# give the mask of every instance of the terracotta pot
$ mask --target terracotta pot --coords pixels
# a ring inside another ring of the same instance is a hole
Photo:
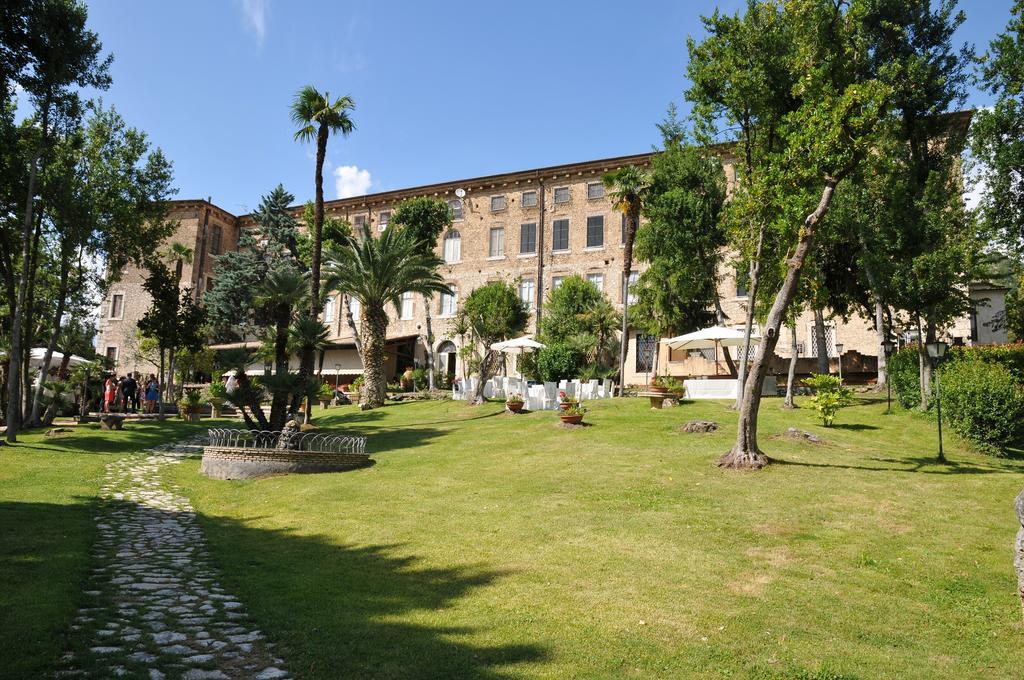
[[[563,423],[574,424],[578,424],[582,422],[584,415],[561,415],[560,418]]]
[[[506,408],[510,411],[514,413],[520,412],[524,407],[524,402],[506,402]]]
[[[648,390],[653,393],[664,394],[668,394],[668,389],[669,388],[655,385],[651,385]]]
[[[560,410],[567,410],[572,407],[578,406],[579,402],[578,401],[574,402],[560,402],[559,405]]]

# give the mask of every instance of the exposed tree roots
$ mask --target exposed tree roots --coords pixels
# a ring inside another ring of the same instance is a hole
[[[772,460],[760,451],[747,451],[734,449],[724,454],[717,460],[716,465],[721,468],[743,470],[759,470],[767,466]]]

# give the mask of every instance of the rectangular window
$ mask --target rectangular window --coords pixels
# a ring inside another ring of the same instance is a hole
[[[506,203],[504,195],[499,195],[497,196],[492,196],[490,199],[490,208],[492,212],[500,211],[506,209]]]
[[[354,229],[360,232],[364,227],[366,223],[366,215],[360,215],[353,216],[352,224]]]
[[[650,372],[653,366],[654,353],[657,347],[657,339],[651,335],[638,335],[634,337],[636,342],[635,365],[635,372],[640,373]]]
[[[552,290],[557,289],[563,282],[566,277],[564,275],[560,276],[552,276]]]
[[[633,304],[636,302],[637,298],[633,291],[633,289],[637,282],[639,277],[639,273],[634,271],[630,273],[628,285],[627,289],[628,293],[628,298],[629,304]]]
[[[746,286],[746,276],[738,267],[734,271],[734,277],[736,284],[736,297],[747,297],[749,292]]]
[[[443,240],[443,257],[446,263],[458,263],[461,259],[461,234],[457,231],[451,228],[446,234]]]
[[[463,203],[461,199],[456,198],[448,201],[448,205],[451,210],[453,220],[463,220]]]
[[[526,223],[521,225],[520,232],[520,254],[536,254],[536,247],[537,227],[536,223]]]
[[[349,297],[349,310],[352,316],[354,322],[358,322],[360,319],[361,307],[361,303],[359,299],[354,297]]]
[[[591,273],[586,276],[588,281],[596,286],[599,290],[603,290],[603,286],[604,276],[602,273]]]
[[[552,221],[552,251],[565,251],[569,250],[569,219],[561,219]]]
[[[524,191],[521,196],[521,207],[537,207],[537,191]]]
[[[378,230],[381,232],[385,231],[388,225],[390,219],[391,211],[383,211],[379,213]]]
[[[401,297],[401,301],[400,320],[410,320],[413,316],[413,292],[404,292]]]
[[[489,236],[489,257],[495,258],[504,256],[504,240],[505,232],[504,227],[494,227],[490,229]]]
[[[587,218],[587,248],[603,247],[604,243],[604,216],[591,216]]]
[[[105,352],[106,358],[112,363],[116,363],[118,358],[118,347],[114,346],[107,346]]]
[[[109,318],[114,319],[119,319],[123,318],[124,304],[124,294],[120,293],[112,294]]]
[[[457,312],[457,289],[452,285],[452,294],[442,293],[440,301],[440,316],[445,317],[453,317]]]
[[[335,305],[335,300],[333,296],[330,296],[326,298],[323,314],[323,319],[325,323],[331,323],[334,321]]]
[[[209,252],[213,255],[217,255],[221,254],[222,238],[222,228],[218,225],[214,225],[211,231],[211,235]]]
[[[587,184],[587,195],[588,199],[596,199],[603,198],[605,194],[604,186],[602,182],[591,182]]]
[[[569,187],[558,187],[553,190],[554,204],[562,204],[570,202],[570,191]]]
[[[206,280],[206,287],[205,289],[207,292],[213,290],[215,282],[213,278],[207,277]]]
[[[524,279],[519,282],[519,296],[526,309],[531,311],[534,309],[535,301],[535,287],[533,279]]]

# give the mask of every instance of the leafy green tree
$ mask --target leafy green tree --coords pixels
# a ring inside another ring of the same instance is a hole
[[[31,344],[22,345],[26,316],[26,300],[33,281],[31,264],[39,238],[33,239],[33,228],[37,223],[35,209],[38,175],[41,163],[49,148],[55,121],[77,118],[80,102],[76,88],[87,87],[106,90],[110,82],[109,71],[110,57],[101,58],[101,45],[97,35],[86,28],[88,11],[84,4],[73,0],[40,0],[15,4],[21,15],[7,14],[5,32],[13,26],[22,25],[24,30],[16,32],[21,41],[13,49],[14,57],[4,68],[4,95],[8,92],[8,78],[22,87],[30,99],[38,127],[28,159],[27,188],[20,238],[21,252],[17,298],[10,301],[13,308],[7,378],[7,399],[8,403],[6,440],[14,443],[21,420],[21,359],[23,350]]]
[[[326,279],[332,289],[359,299],[362,305],[361,326],[365,383],[363,403],[371,407],[383,406],[386,394],[386,377],[384,368],[388,321],[386,307],[389,303],[399,310],[402,294],[408,292],[429,295],[435,293],[452,293],[437,271],[443,261],[432,252],[426,252],[412,230],[390,228],[375,238],[365,226],[359,239],[349,238],[340,249],[330,252],[325,259]]]
[[[529,315],[514,286],[504,281],[493,281],[473,290],[466,298],[452,326],[470,341],[464,348],[479,346],[482,353],[478,366],[479,380],[472,401],[474,405],[483,403],[485,383],[493,376],[500,362],[500,353],[490,348],[494,344],[520,335],[527,326]]]
[[[312,225],[312,249],[310,261],[310,281],[309,314],[315,318],[320,312],[323,302],[320,289],[321,282],[322,236],[324,221],[323,169],[329,137],[333,134],[349,135],[355,128],[350,114],[356,105],[350,96],[345,96],[332,100],[328,92],[322,93],[311,85],[306,85],[298,91],[293,99],[290,110],[292,120],[298,127],[294,135],[295,140],[305,142],[315,141],[316,147],[314,215]],[[306,375],[312,374],[313,365],[313,347],[303,347],[301,354],[301,372]]]
[[[626,230],[623,253],[622,303],[623,307],[620,352],[618,370],[620,387],[623,383],[626,350],[629,336],[628,314],[629,300],[629,284],[633,263],[633,251],[640,218],[646,194],[650,185],[650,179],[646,171],[636,166],[626,166],[603,176],[603,184],[609,192],[609,197],[614,208],[625,215],[626,223]]]
[[[591,371],[596,377],[614,373],[618,345],[615,335],[621,318],[605,295],[594,284],[577,275],[566,277],[558,287],[549,293],[538,335],[541,342],[552,345],[567,345],[573,347],[581,358],[592,367]],[[578,371],[572,378],[582,377]]]
[[[411,231],[419,242],[424,252],[431,253],[435,252],[439,236],[452,225],[452,212],[446,202],[436,198],[426,197],[417,197],[403,202],[396,208],[391,218],[392,224]],[[426,339],[426,356],[428,367],[428,387],[432,392],[435,387],[434,337],[431,312],[432,296],[424,296]]]

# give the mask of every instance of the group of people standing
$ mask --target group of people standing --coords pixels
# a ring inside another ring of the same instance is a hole
[[[151,413],[155,412],[159,396],[159,383],[155,375],[150,374],[144,383],[140,383],[140,377],[135,373],[130,373],[126,376],[116,377],[112,374],[107,377],[104,383],[103,400],[103,411],[108,414],[113,410],[136,413],[141,402],[144,413]]]

